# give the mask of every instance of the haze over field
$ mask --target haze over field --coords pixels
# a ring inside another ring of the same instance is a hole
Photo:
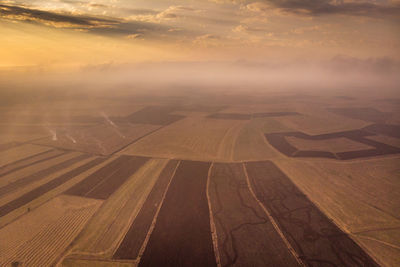
[[[113,266],[253,267],[400,266],[400,0],[29,0],[0,0],[0,266]]]

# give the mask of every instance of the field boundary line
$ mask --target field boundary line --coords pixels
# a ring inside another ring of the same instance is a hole
[[[206,188],[206,195],[208,203],[209,212],[210,220],[211,233],[216,261],[218,267],[222,267],[221,263],[219,251],[218,246],[218,238],[215,224],[214,219],[212,212],[212,207],[209,194],[209,190],[211,173],[214,163],[213,161],[209,168],[208,172]]]
[[[400,246],[397,246],[393,244],[387,242],[374,238],[362,235],[362,234],[357,235],[355,234],[351,234],[349,235],[353,235],[353,236],[358,238],[370,240],[378,242],[396,249],[399,249],[400,251]]]
[[[119,153],[123,151],[125,149],[131,145],[144,138],[150,135],[163,128],[167,126],[168,125],[161,125],[161,126],[145,134],[144,135],[137,138],[133,140],[129,143],[119,148],[111,153],[110,154],[110,155],[114,155]]]
[[[137,264],[139,264],[142,256],[143,255],[146,248],[151,235],[155,227],[158,216],[164,201],[169,189],[171,183],[181,162],[179,160],[172,174],[169,182],[166,188],[156,212],[153,219],[147,234],[139,251],[137,259]]]
[[[253,197],[264,211],[268,217],[273,226],[282,239],[285,244],[292,255],[293,255],[300,266],[306,267],[306,264],[302,261],[301,260],[299,255],[298,254],[291,245],[279,227],[277,223],[270,213],[262,203],[260,202],[252,188],[248,174],[244,163],[242,163],[242,165],[246,178],[247,185],[251,194]]]
[[[132,213],[130,217],[129,218],[129,223],[128,223],[120,237],[118,239],[117,245],[116,245],[114,250],[112,253],[112,257],[113,259],[114,255],[119,248],[129,230],[139,214],[144,204],[147,200],[150,194],[157,182],[162,172],[169,162],[171,160],[166,160],[163,167],[160,172],[152,187],[147,195],[144,200],[135,216],[134,217]],[[152,158],[151,158],[141,167],[143,167],[152,160],[154,159]],[[135,172],[131,177],[135,175],[136,172]],[[120,260],[127,260],[125,259],[117,259]],[[131,261],[133,260],[129,260],[127,261]],[[163,159],[162,159],[160,160],[165,160]]]

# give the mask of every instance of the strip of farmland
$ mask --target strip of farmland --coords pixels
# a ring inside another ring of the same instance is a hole
[[[114,259],[136,259],[139,255],[140,250],[145,240],[147,234],[151,226],[154,217],[158,209],[161,204],[162,198],[166,191],[167,187],[171,180],[178,163],[178,160],[170,160],[163,170],[137,216],[130,227],[122,242],[113,256]]]
[[[206,188],[208,172],[211,163],[191,161],[181,161],[181,162],[174,176],[159,213],[156,224],[140,262],[138,266],[216,266],[216,260],[214,255],[213,246],[211,235],[209,211],[206,193]]]
[[[47,176],[66,168],[67,168],[75,163],[86,159],[90,157],[89,155],[85,154],[83,154],[54,165],[48,168],[42,170],[35,173],[22,178],[15,181],[7,184],[7,185],[0,188],[0,197],[6,194],[8,194],[33,182],[37,181],[46,177]]]
[[[299,115],[299,113],[295,112],[264,112],[262,113],[215,113],[208,116],[210,118],[217,119],[238,120],[249,120],[253,118],[260,118],[277,117]]]
[[[0,152],[0,167],[3,167],[20,161],[23,160],[29,159],[31,156],[38,155],[41,153],[51,150],[51,149],[47,147],[43,147],[29,144],[24,144],[24,145],[13,147],[5,151]]]
[[[63,151],[57,150],[49,150],[51,151],[46,151],[37,155],[32,156],[26,159],[21,160],[7,165],[2,167],[0,170],[0,177],[4,176],[8,174],[19,170],[29,166],[55,158],[68,153]]]
[[[217,232],[218,246],[221,266],[299,266],[299,264],[282,239],[265,213],[251,194],[247,185],[246,178],[242,163],[214,163],[210,176],[209,193],[211,208],[215,223]]]
[[[51,190],[68,181],[76,176],[97,165],[101,163],[107,159],[104,158],[95,158],[87,163],[72,170],[68,172],[63,174],[47,183],[40,186],[27,193],[16,199],[0,207],[0,217],[4,216],[9,213],[18,208],[28,203],[43,194]]]
[[[106,199],[116,190],[134,173],[148,160],[148,158],[142,157],[130,156],[122,155],[112,162],[89,176],[84,180],[74,186],[65,192],[67,194],[85,197],[100,199]]]
[[[251,187],[259,201],[262,203],[274,219],[288,241],[299,256],[302,261],[309,266],[321,265],[332,266],[378,266],[370,256],[365,252],[347,235],[342,231],[315,206],[293,183],[276,165],[269,161],[261,162],[249,162],[245,164]]]
[[[0,144],[0,152],[3,151],[7,150],[13,147],[20,145],[20,143],[16,142],[10,142],[6,143]]]
[[[150,159],[136,172],[113,194],[103,203],[99,210],[95,215],[88,223],[75,241],[73,247],[67,257],[92,258],[107,260],[111,259],[132,223],[140,211],[142,206],[152,189],[162,171],[169,161],[165,159]]]

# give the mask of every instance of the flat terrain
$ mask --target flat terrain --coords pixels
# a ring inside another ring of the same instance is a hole
[[[0,266],[272,266],[400,266],[400,111],[395,96],[381,92],[377,95],[350,93],[346,90],[260,91],[244,92],[179,89],[149,93],[128,92],[69,99],[45,99],[27,104],[18,103],[0,107],[0,256]]]

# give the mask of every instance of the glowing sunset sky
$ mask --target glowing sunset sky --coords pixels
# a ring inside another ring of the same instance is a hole
[[[147,0],[29,0],[4,1],[0,2],[0,67],[20,66],[43,66],[47,67],[80,66],[110,62],[116,63],[150,61],[233,61],[241,59],[250,60],[285,59],[290,60],[331,58],[337,55],[345,55],[360,58],[374,58],[385,57],[399,60],[400,48],[400,1],[396,0],[269,0],[261,1],[187,0],[183,1]]]

